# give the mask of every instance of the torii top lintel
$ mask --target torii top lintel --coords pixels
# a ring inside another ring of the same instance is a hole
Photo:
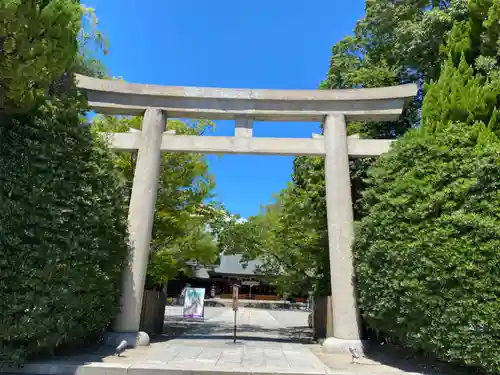
[[[323,121],[325,114],[338,113],[345,115],[348,120],[372,120],[389,121],[397,119],[401,114],[403,109],[417,93],[417,85],[411,84],[380,88],[343,89],[337,90],[277,90],[166,86],[130,83],[118,80],[107,80],[77,75],[77,85],[87,91],[90,107],[97,112],[107,114],[136,115],[143,114],[146,109],[152,107],[165,110],[169,117],[219,120],[245,117],[255,121]]]

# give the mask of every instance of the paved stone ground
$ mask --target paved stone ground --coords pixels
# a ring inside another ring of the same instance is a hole
[[[26,374],[51,375],[167,375],[224,374],[228,375],[255,374],[263,375],[280,374],[333,374],[358,375],[441,374],[463,374],[456,371],[440,371],[430,366],[423,367],[418,364],[411,364],[407,358],[399,357],[399,363],[392,354],[373,356],[359,359],[356,363],[352,363],[349,353],[332,355],[323,353],[319,345],[312,342],[307,324],[307,311],[270,310],[242,308],[237,312],[237,342],[233,343],[233,331],[234,313],[230,308],[218,307],[206,308],[204,321],[194,320],[187,321],[181,317],[182,307],[167,307],[166,314],[164,335],[153,338],[151,346],[127,350],[121,357],[112,356],[113,348],[101,348],[62,358],[29,364],[22,369],[14,372]]]
[[[241,307],[236,315],[237,327],[237,336],[250,340],[264,341],[264,339],[269,340],[287,341],[297,343],[310,343],[311,332],[307,325],[308,311],[268,310],[247,308]],[[224,338],[233,337],[234,313],[231,308],[217,307],[205,308],[205,321],[186,320],[182,318],[182,307],[166,307],[165,336],[171,337],[181,335],[188,337],[198,336],[202,338],[215,340]]]
[[[289,310],[307,310],[307,303],[303,302],[297,302],[293,303],[287,302],[280,300],[277,301],[273,300],[268,301],[264,300],[255,300],[239,299],[239,306],[241,307],[270,309],[279,309],[288,311]],[[232,299],[226,299],[215,297],[217,298],[209,299],[206,302],[208,306],[215,306],[232,307]]]
[[[164,335],[153,338],[150,346],[127,350],[121,357],[112,356],[112,348],[102,348],[62,358],[29,364],[20,371],[10,371],[24,374],[63,375],[69,374],[88,375],[144,375],[149,372],[153,375],[176,375],[188,373],[263,374],[329,374],[329,368],[301,343],[308,342],[307,311],[269,311],[261,309],[241,308],[237,313],[237,342],[233,342],[234,313],[231,308],[216,307],[206,308],[204,321],[182,319],[182,307],[167,307],[164,331]]]
[[[156,361],[190,369],[208,369],[218,371],[289,372],[318,374],[326,373],[328,369],[302,342],[307,340],[306,334],[296,336],[296,332],[307,325],[307,312],[287,311],[268,311],[260,309],[242,308],[236,313],[237,329],[237,339],[235,344],[233,339],[234,313],[230,308],[207,308],[205,312],[205,322],[196,324],[183,322],[180,318],[182,308],[167,307],[166,337],[171,337],[171,339],[154,349],[149,357],[149,361]],[[162,341],[165,337],[154,340]]]

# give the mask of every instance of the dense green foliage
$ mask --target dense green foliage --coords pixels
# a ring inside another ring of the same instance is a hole
[[[500,327],[498,318],[500,309],[500,143],[499,139],[500,71],[499,51],[490,47],[489,35],[494,35],[498,42],[500,24],[490,22],[500,18],[500,6],[492,1],[470,1],[470,18],[455,23],[442,50],[449,55],[442,65],[440,78],[428,85],[422,109],[422,126],[404,135],[388,154],[380,158],[369,172],[369,188],[362,194],[366,212],[357,229],[355,247],[357,282],[363,316],[368,325],[408,347],[430,353],[442,359],[477,366],[493,373],[500,372]],[[489,61],[489,68],[484,70],[484,63]]]
[[[444,359],[500,370],[500,323],[498,319],[500,308],[500,179],[500,142],[481,142],[481,133],[486,130],[483,124],[471,125],[459,123],[451,125],[448,132],[429,134],[414,130],[400,140],[389,154],[382,157],[370,172],[370,182],[374,185],[364,193],[368,211],[356,233],[355,251],[360,303],[367,324],[404,345],[430,353]]]
[[[81,125],[87,102],[76,89],[71,75],[85,60],[77,52],[81,13],[79,1],[61,0],[45,1],[2,1],[0,23],[0,80],[2,106],[0,116],[0,275],[0,364],[21,363],[29,357],[54,351],[61,347],[71,346],[98,339],[118,310],[122,270],[125,265],[129,251],[127,227],[126,195],[105,145],[94,141],[88,127]]]
[[[189,274],[192,268],[185,263],[197,260],[200,264],[213,264],[218,259],[219,249],[214,236],[217,232],[223,211],[213,204],[204,204],[206,200],[212,198],[212,192],[215,185],[213,177],[208,173],[208,165],[203,155],[194,153],[163,153],[162,158],[160,179],[156,205],[151,254],[148,274],[156,284],[165,284],[181,271]],[[142,117],[120,117],[100,116],[93,119],[93,131],[122,132],[131,129],[140,129]],[[130,196],[135,165],[135,155],[129,152],[115,154],[115,163],[127,184]],[[200,135],[212,125],[208,122],[201,121],[190,124],[177,120],[168,120],[165,130],[175,130],[176,134]],[[207,225],[211,227],[214,233],[207,230]]]
[[[0,154],[0,203],[0,271],[2,278],[0,285],[0,361],[22,361],[28,355],[51,351],[58,346],[79,343],[102,331],[118,311],[121,275],[128,253],[125,195],[113,170],[113,164],[104,146],[94,143],[87,127],[80,126],[78,99],[71,95],[64,100],[53,97],[42,107],[23,115],[16,115],[2,121],[0,132],[2,143]]]
[[[71,0],[0,0],[0,110],[5,110],[18,112],[33,108],[39,100],[43,100],[51,84],[64,73],[69,65],[73,63],[78,50],[77,37],[80,29],[82,12],[79,1]]]

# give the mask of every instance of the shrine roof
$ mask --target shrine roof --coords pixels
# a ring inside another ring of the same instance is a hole
[[[219,266],[214,268],[213,272],[219,274],[242,275],[248,276],[256,274],[256,269],[262,264],[259,260],[249,261],[247,266],[245,268],[241,263],[242,255],[222,255]]]

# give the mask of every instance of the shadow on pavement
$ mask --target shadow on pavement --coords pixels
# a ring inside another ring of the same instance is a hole
[[[215,322],[196,320],[186,320],[181,317],[170,317],[165,320],[163,334],[153,337],[151,342],[158,342],[167,341],[176,338],[181,338],[185,340],[201,340],[205,339],[222,340],[232,339],[233,335],[233,326],[219,322]],[[309,344],[313,344],[312,331],[308,326],[274,328],[269,328],[260,326],[243,324],[237,324],[237,334],[238,340],[247,341],[252,341]]]
[[[462,375],[485,374],[481,369],[474,368],[447,363],[428,356],[425,356],[418,353],[412,352],[404,348],[389,344],[373,346],[366,354],[366,358],[407,372],[421,372],[427,375],[451,374],[456,375]]]
[[[207,340],[208,345],[211,340],[233,342],[233,325],[219,321],[211,322],[207,320],[187,319],[180,316],[165,315],[163,334],[151,337],[151,344],[166,342],[177,339],[186,340]],[[307,344],[312,343],[311,336],[311,331],[307,326],[303,327],[271,328],[254,325],[242,324],[237,326],[237,344],[250,341],[259,342],[294,343]],[[44,356],[40,358],[32,358],[31,363],[35,362],[49,364],[56,364],[63,360],[66,365],[82,365],[94,362],[105,362],[105,358],[114,355],[115,348],[105,346],[98,342],[84,347],[60,349],[54,356]],[[121,356],[130,360],[142,354],[133,350],[126,350]]]

